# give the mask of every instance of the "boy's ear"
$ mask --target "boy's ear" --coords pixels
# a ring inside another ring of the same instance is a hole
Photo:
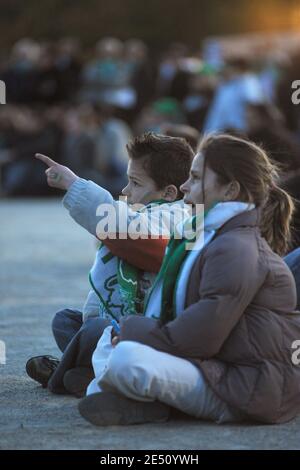
[[[176,200],[178,196],[178,190],[175,185],[170,185],[166,187],[163,193],[162,198],[169,202],[172,202]]]

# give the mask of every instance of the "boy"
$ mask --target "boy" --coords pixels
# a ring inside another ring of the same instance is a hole
[[[90,372],[85,371],[90,364],[92,352],[104,328],[114,319],[143,311],[143,301],[154,280],[155,274],[159,269],[167,241],[176,223],[189,215],[181,199],[180,185],[187,179],[193,155],[192,149],[183,139],[152,134],[150,133],[134,139],[127,147],[129,156],[128,171],[128,184],[122,191],[129,204],[142,204],[147,206],[138,211],[131,209],[124,201],[115,201],[109,192],[92,182],[80,178],[69,169],[40,154],[36,156],[50,167],[46,170],[48,185],[67,191],[63,203],[74,220],[102,241],[90,274],[91,289],[83,308],[83,313],[68,309],[58,312],[53,321],[53,331],[57,344],[64,354],[61,361],[50,356],[40,356],[29,359],[26,368],[29,376],[54,392],[60,393],[67,391],[81,395],[90,379]],[[114,233],[110,232],[107,239],[107,232],[99,228],[103,219],[98,218],[102,208],[111,207],[120,220],[125,217],[126,227],[116,226]],[[78,343],[82,344],[83,334],[85,338],[86,350],[82,355],[83,359],[78,363]],[[136,226],[145,238],[132,239],[131,227]],[[142,267],[146,261],[150,272],[145,272]],[[157,238],[148,238],[155,232]],[[127,263],[126,258],[130,258],[131,264]],[[148,228],[151,220],[151,234]],[[66,371],[72,372],[66,376]]]

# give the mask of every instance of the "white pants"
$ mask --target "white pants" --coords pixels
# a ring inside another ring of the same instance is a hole
[[[108,326],[104,331],[99,341],[92,360],[96,379],[92,381],[87,390],[87,395],[101,391],[112,390],[118,391],[127,397],[135,400],[148,402],[158,400],[195,417],[217,421],[219,423],[236,421],[240,418],[231,412],[226,403],[220,400],[208,385],[199,369],[187,360],[162,352],[141,343],[130,341],[121,341],[114,349],[111,345],[111,331],[112,327]]]

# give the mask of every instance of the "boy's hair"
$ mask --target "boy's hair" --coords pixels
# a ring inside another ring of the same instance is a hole
[[[154,181],[158,189],[162,189],[169,185],[175,185],[178,190],[178,199],[184,197],[179,188],[188,178],[191,165],[194,155],[192,148],[184,138],[174,137],[151,133],[146,133],[133,139],[127,146],[129,158],[136,160],[144,158],[144,167],[148,174]]]

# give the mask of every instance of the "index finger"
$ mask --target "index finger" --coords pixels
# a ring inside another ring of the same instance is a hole
[[[35,153],[35,157],[40,160],[48,166],[50,167],[59,164],[50,158],[42,154],[37,153],[36,155]]]

